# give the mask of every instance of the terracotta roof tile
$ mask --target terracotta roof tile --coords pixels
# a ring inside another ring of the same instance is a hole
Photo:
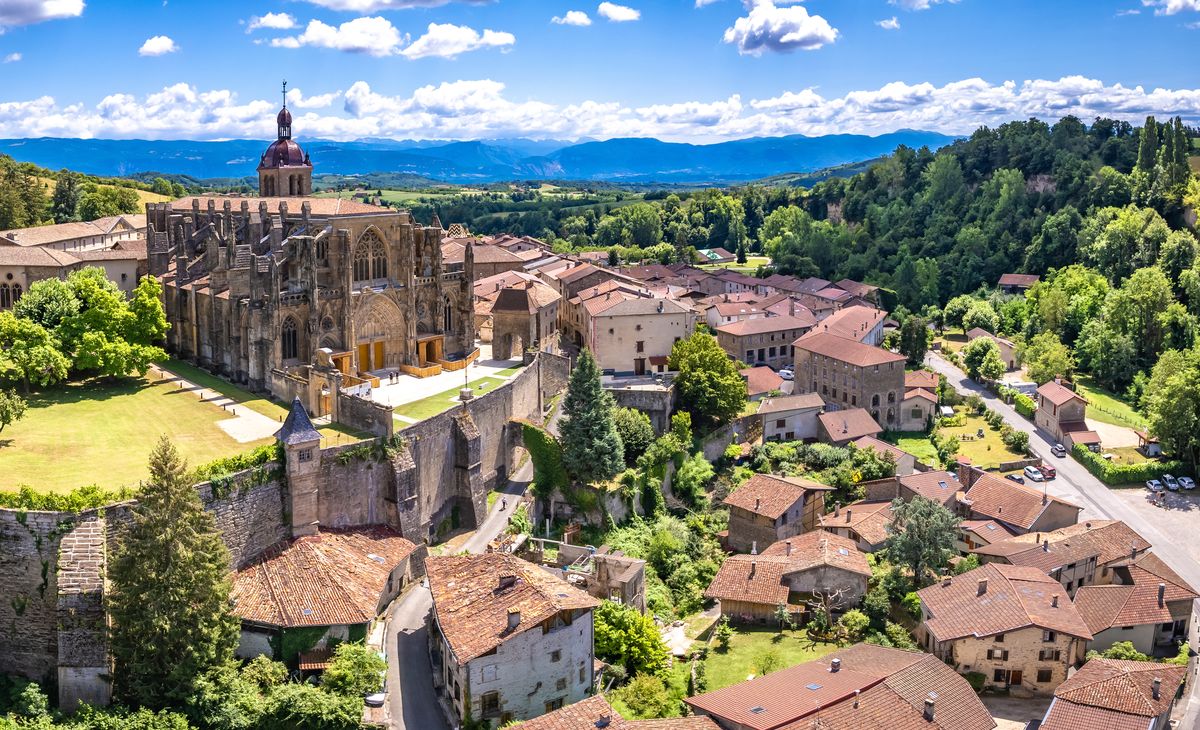
[[[860,367],[890,363],[903,362],[905,358],[901,355],[876,347],[814,328],[807,334],[799,338],[793,343],[796,348],[801,349]]]
[[[756,335],[774,332],[785,332],[791,330],[805,330],[812,327],[815,323],[815,318],[810,313],[807,317],[786,315],[782,316],[758,317],[750,319],[746,319],[719,326],[717,331],[734,336],[741,336]],[[717,305],[719,312],[721,305]]]
[[[831,439],[838,442],[855,440],[864,436],[876,436],[884,430],[866,410],[861,408],[852,408],[823,413],[818,417],[820,422]]]
[[[943,505],[945,505],[954,500],[956,492],[961,489],[961,485],[954,473],[946,471],[928,471],[915,473],[897,478],[901,485],[914,493]]]
[[[998,282],[1000,286],[1011,286],[1030,287],[1035,284],[1041,279],[1038,275],[1030,274],[1024,274],[1006,273],[1001,276]]]
[[[1171,603],[1185,601],[1189,604],[1199,596],[1189,585],[1153,553],[1147,553],[1125,568],[1133,580],[1133,584],[1090,586],[1084,586],[1078,589],[1075,600],[1078,609],[1094,634],[1115,626],[1123,626],[1165,623],[1172,620]],[[1162,604],[1158,598],[1159,583],[1165,586]]]
[[[1045,717],[1039,726],[1039,730],[1152,730],[1149,719],[1102,708],[1076,704],[1056,698],[1052,702]]]
[[[925,400],[936,405],[938,401],[937,397],[932,391],[920,388],[906,390],[903,400],[906,401],[917,398]]]
[[[1051,502],[1077,507],[1073,504],[1016,482],[984,472],[965,494],[971,511],[1025,530],[1030,529]]]
[[[1151,547],[1150,543],[1122,521],[1112,520],[1087,520],[1087,521],[1049,532],[1028,533],[974,550],[977,554],[1004,557],[1011,564],[1037,567],[1048,572],[1069,563],[1095,556],[1100,565],[1142,553]]]
[[[1049,381],[1040,386],[1037,390],[1037,394],[1043,397],[1051,403],[1057,406],[1063,405],[1073,399],[1078,399],[1086,403],[1086,399],[1077,393],[1054,381]]]
[[[931,391],[936,391],[939,381],[937,373],[927,370],[906,371],[904,383],[906,389],[915,389],[919,388]]]
[[[817,491],[831,491],[832,487],[796,477],[788,477],[766,474],[756,474],[726,497],[723,503],[727,506],[740,508],[771,519],[776,519],[784,512],[803,498],[806,492]]]
[[[858,305],[844,307],[819,322],[813,332],[824,332],[860,342],[882,321],[886,318],[887,313],[877,308]]]
[[[777,373],[767,366],[759,366],[742,369],[740,372],[747,381],[747,391],[750,396],[758,395],[781,389],[784,381]]]
[[[820,519],[820,524],[823,529],[830,530],[842,528],[852,530],[872,545],[879,545],[886,541],[889,535],[888,530],[893,521],[890,501],[859,501],[836,509],[834,513],[823,515]]]
[[[1155,717],[1167,711],[1187,673],[1187,667],[1159,663],[1098,658],[1088,662],[1056,689],[1055,697],[1077,705],[1097,707],[1146,718]],[[1161,683],[1158,700],[1154,698],[1153,681],[1160,678]]]
[[[851,442],[859,449],[873,449],[882,456],[884,454],[891,454],[896,461],[910,455],[906,452],[893,445],[872,436],[867,435],[859,438]]]
[[[782,396],[766,399],[760,405],[757,412],[761,415],[804,409],[820,409],[824,407],[824,400],[817,393],[805,393],[796,395]]]

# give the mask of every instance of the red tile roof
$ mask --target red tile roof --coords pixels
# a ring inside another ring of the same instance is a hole
[[[863,436],[851,442],[859,449],[873,449],[882,456],[884,454],[891,454],[894,460],[898,461],[910,455],[906,452],[893,445],[872,436]]]
[[[851,441],[866,436],[876,436],[884,430],[864,408],[852,408],[823,413],[818,418],[826,432],[832,440],[839,442]]]
[[[1058,503],[1079,509],[1078,506],[1055,497],[1046,493],[988,473],[983,473],[965,495],[971,511],[1025,530],[1030,529],[1050,503]]]
[[[1055,697],[1077,705],[1097,707],[1142,717],[1155,717],[1167,711],[1187,673],[1187,667],[1159,663],[1098,658],[1088,662],[1055,690]],[[1155,679],[1161,680],[1158,699],[1154,698],[1153,684]]]
[[[819,409],[824,407],[824,400],[817,393],[806,393],[797,395],[781,396],[765,399],[758,408],[759,415],[770,414],[796,410]]]
[[[758,366],[744,369],[740,371],[747,381],[747,392],[751,397],[781,389],[784,380],[768,366]]]
[[[737,321],[717,327],[717,331],[734,336],[741,336],[756,335],[774,332],[785,332],[791,330],[805,330],[815,325],[815,318],[810,313],[807,317],[801,316],[781,316],[759,317]],[[717,305],[719,313],[722,305]]]
[[[1001,276],[998,283],[1003,286],[1030,287],[1037,283],[1040,279],[1039,275],[1007,273]]]
[[[877,308],[857,305],[842,308],[820,321],[813,332],[825,332],[856,341],[861,342],[882,321],[886,318],[887,313]]]
[[[914,389],[919,388],[931,391],[936,391],[939,381],[938,374],[928,370],[907,371],[905,374],[904,384],[906,389]]]
[[[1061,585],[1041,571],[1033,568],[1000,564],[986,564],[979,568],[918,591],[923,606],[931,616],[924,624],[937,641],[942,642],[968,637],[983,637],[1030,627],[1055,631],[1089,640],[1093,638],[1087,625]],[[981,596],[980,587],[984,580],[987,585]]]
[[[814,328],[813,330],[798,339],[793,343],[796,348],[824,356],[859,367],[864,367],[905,361],[904,356],[876,347]]]
[[[245,621],[280,627],[355,625],[365,623],[374,618],[392,570],[412,553],[417,546],[386,526],[345,530],[323,529],[316,535],[281,542],[268,549],[234,575],[231,597],[235,604],[234,612]]]
[[[675,718],[662,718],[643,720],[626,720],[599,694],[533,719],[514,725],[512,730],[719,730],[718,726],[709,718],[699,716]]]
[[[505,553],[488,553],[480,555],[428,557],[426,567],[437,624],[454,654],[452,658],[462,665],[560,612],[594,608],[600,604],[598,600],[533,564]],[[520,611],[520,622],[515,630],[508,629],[509,610]]]
[[[861,501],[837,508],[833,514],[825,514],[820,519],[820,524],[823,529],[830,530],[841,528],[850,529],[857,533],[863,540],[872,545],[879,545],[886,541],[889,535],[888,529],[893,521],[890,501]]]
[[[925,400],[936,405],[937,403],[937,396],[931,391],[921,388],[917,388],[915,389],[910,389],[906,391],[903,400],[907,401],[916,398],[924,399]]]
[[[1037,388],[1037,393],[1053,404],[1057,406],[1063,405],[1073,399],[1078,399],[1086,403],[1086,399],[1077,393],[1054,381],[1049,381]]]
[[[786,477],[767,474],[756,474],[727,496],[723,502],[726,506],[740,508],[771,519],[776,519],[784,512],[802,499],[807,492],[816,491],[831,491],[833,487],[796,477]]]
[[[1185,601],[1189,604],[1199,596],[1182,578],[1152,553],[1147,553],[1126,567],[1133,581],[1132,585],[1083,586],[1076,592],[1075,603],[1093,633],[1098,633],[1114,626],[1127,626],[1169,622],[1173,620],[1170,608],[1173,602]],[[1158,602],[1159,583],[1164,584],[1163,602]]]
[[[961,489],[961,485],[954,473],[946,471],[931,471],[927,472],[921,472],[899,477],[900,484],[907,489],[921,496],[941,504],[945,505],[954,500],[956,492]]]
[[[1105,564],[1141,553],[1150,548],[1150,543],[1123,522],[1115,520],[1089,520],[1053,531],[1029,533],[1001,542],[978,548],[974,552],[983,555],[1003,557],[1011,564],[1037,567],[1048,572],[1069,563],[1095,555],[1098,564]]]

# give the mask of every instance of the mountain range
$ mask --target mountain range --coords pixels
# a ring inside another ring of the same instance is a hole
[[[903,130],[877,136],[849,135],[762,137],[699,145],[640,138],[570,141],[514,139],[447,142],[365,139],[343,142],[315,139],[297,139],[314,161],[314,174],[351,175],[384,172],[412,174],[444,182],[463,184],[536,179],[592,180],[619,183],[681,183],[714,184],[743,182],[786,173],[802,173],[879,157],[901,145],[936,148],[954,141],[954,137],[927,131]],[[51,169],[67,168],[97,176],[125,176],[149,172],[185,175],[199,179],[252,177],[267,141],[237,140],[211,142],[38,138],[0,140],[0,152]]]

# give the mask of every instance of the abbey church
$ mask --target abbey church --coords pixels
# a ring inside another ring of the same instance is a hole
[[[312,377],[314,371],[337,374],[341,386],[367,383],[399,373],[422,377],[460,368],[476,355],[472,302],[472,254],[449,266],[442,263],[440,225],[420,226],[408,212],[341,199],[311,197],[313,162],[292,137],[292,117],[285,104],[277,116],[278,138],[265,150],[258,167],[259,197],[193,197],[147,206],[149,267],[163,284],[171,350],[252,389],[269,391],[279,398],[301,397],[314,414],[328,412],[328,388]]]

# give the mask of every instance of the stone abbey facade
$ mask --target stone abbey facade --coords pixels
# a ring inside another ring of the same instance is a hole
[[[409,213],[348,200],[311,197],[311,162],[290,137],[291,117],[285,108],[279,114],[280,138],[268,149],[259,168],[261,198],[197,197],[147,205],[150,272],[163,283],[170,350],[253,390],[266,390],[287,401],[298,395],[317,416],[330,411],[330,391],[366,382],[383,373],[402,372],[422,377],[462,367],[475,356],[472,288],[473,258],[469,253],[460,264],[443,265],[440,227],[420,226]]]

